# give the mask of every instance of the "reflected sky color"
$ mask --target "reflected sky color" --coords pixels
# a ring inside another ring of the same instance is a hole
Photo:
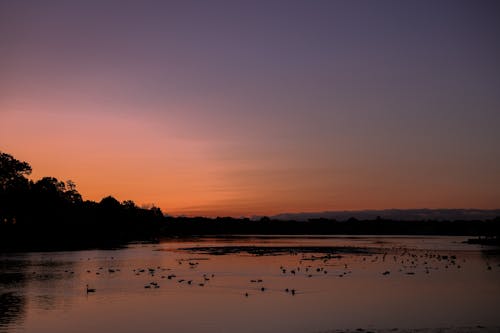
[[[449,332],[497,332],[500,322],[498,311],[500,304],[500,258],[490,249],[463,243],[464,237],[356,237],[229,238],[180,240],[172,240],[156,244],[136,244],[123,249],[58,252],[34,252],[0,255],[1,267],[0,295],[5,302],[0,304],[0,310],[7,308],[11,317],[0,317],[0,332],[52,333],[67,332],[139,332],[292,332],[353,332],[360,327],[373,332],[394,332],[396,328],[432,329],[408,332],[446,332],[437,328],[450,328]],[[327,259],[324,253],[286,253],[278,255],[252,255],[245,253],[218,255],[190,252],[182,249],[198,246],[244,246],[337,247],[337,255]],[[490,330],[457,329],[462,327],[475,328],[477,324]],[[86,283],[97,290],[86,295]],[[161,288],[143,288],[152,282],[157,283]],[[285,288],[297,290],[295,295],[286,292]],[[8,280],[10,276],[18,277],[14,282]],[[259,279],[263,282],[250,282]]]
[[[154,203],[170,214],[241,215],[344,209],[427,208],[497,208],[500,196],[500,134],[500,81],[499,4],[494,1],[354,1],[254,1],[246,3],[231,1],[83,1],[1,1],[0,12],[0,149],[32,164],[34,179],[47,175],[74,180],[85,199],[98,200],[109,193],[120,200],[131,199],[142,205]]]

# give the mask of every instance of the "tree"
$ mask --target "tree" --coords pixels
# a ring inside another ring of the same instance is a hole
[[[59,181],[57,178],[51,177],[43,177],[43,178],[37,181],[34,185],[36,189],[45,194],[63,194],[66,190],[66,185],[63,181]]]
[[[66,186],[67,190],[65,192],[65,196],[68,201],[72,203],[81,203],[82,201],[82,197],[78,191],[76,189],[76,183],[71,180],[67,180],[66,182]]]
[[[138,208],[134,201],[130,200],[124,200],[122,204],[124,208],[129,209],[131,210],[136,209]]]
[[[102,208],[107,209],[119,209],[121,206],[120,202],[112,196],[107,196],[101,200],[99,204]]]
[[[159,234],[161,223],[164,219],[161,209],[155,207],[147,208],[139,208],[132,200],[127,200],[122,203],[112,196],[105,197],[99,203],[92,201],[83,201],[76,188],[76,184],[72,180],[61,181],[53,177],[45,177],[35,181],[26,178],[33,171],[28,163],[16,159],[10,155],[0,151],[0,248],[37,247],[42,248],[56,246],[70,247],[100,244],[112,244],[137,239],[146,239]]]
[[[17,223],[18,217],[18,212],[23,211],[25,201],[28,196],[30,184],[26,176],[30,174],[32,170],[30,165],[28,163],[20,161],[10,155],[0,151],[0,224],[13,224]]]
[[[31,166],[27,162],[23,162],[16,159],[12,156],[6,153],[0,152],[0,188],[5,191],[8,187],[27,182],[26,176],[31,174],[32,170]]]

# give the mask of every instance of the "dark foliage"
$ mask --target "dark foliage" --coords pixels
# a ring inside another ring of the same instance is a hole
[[[29,163],[18,161],[8,154],[0,153],[0,247],[6,249],[28,249],[77,248],[99,246],[113,246],[122,244],[126,241],[151,239],[157,235],[164,220],[162,212],[157,208],[147,209],[139,208],[131,200],[121,203],[111,196],[103,199],[98,203],[91,201],[83,201],[72,181],[64,182],[52,177],[45,177],[35,182],[25,178],[32,172]]]
[[[314,219],[307,221],[288,221],[265,218],[255,221],[247,219],[219,218],[213,219],[201,218],[176,217],[178,218],[169,218],[165,226],[164,233],[170,235],[243,235],[368,235],[459,235],[482,236],[499,239],[500,231],[500,218],[484,221],[397,221],[381,219],[371,220],[359,220],[352,218],[345,221],[339,221],[327,219]]]

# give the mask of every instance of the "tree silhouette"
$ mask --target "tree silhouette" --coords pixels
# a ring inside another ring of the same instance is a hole
[[[31,166],[27,162],[23,162],[16,159],[13,156],[6,153],[0,152],[0,186],[2,190],[6,190],[10,186],[15,186],[22,182],[27,181],[26,176],[31,174],[32,170]]]
[[[16,224],[18,221],[18,217],[16,213],[22,209],[22,202],[26,200],[29,189],[29,182],[26,176],[32,173],[31,167],[28,163],[17,160],[12,156],[6,153],[0,152],[0,224]]]
[[[105,197],[98,203],[91,201],[84,201],[76,188],[76,184],[70,180],[65,182],[53,177],[44,177],[36,181],[29,180],[26,176],[30,175],[32,170],[28,163],[17,160],[11,155],[0,152],[0,247],[10,247],[15,248],[29,246],[43,249],[49,247],[79,247],[100,244],[114,244],[136,239],[141,240],[150,238],[158,234],[162,224],[165,220],[163,214],[159,208],[146,209],[140,208],[132,201],[128,200],[121,203],[115,198],[111,196]]]

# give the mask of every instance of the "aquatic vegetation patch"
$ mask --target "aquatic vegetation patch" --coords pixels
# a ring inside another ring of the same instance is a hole
[[[240,254],[244,253],[257,256],[272,255],[278,255],[301,254],[309,253],[333,255],[348,254],[372,254],[377,253],[380,251],[372,248],[354,247],[341,247],[319,246],[208,246],[204,247],[194,247],[180,248],[180,250],[196,253],[215,255]]]

